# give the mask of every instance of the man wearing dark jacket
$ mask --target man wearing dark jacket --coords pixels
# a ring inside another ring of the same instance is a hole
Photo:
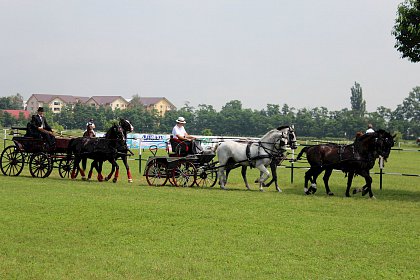
[[[44,111],[43,107],[39,107],[36,115],[32,115],[31,124],[31,136],[34,137],[38,138],[42,138],[48,143],[51,148],[55,145],[55,138],[51,128],[48,124],[46,119],[44,115]]]

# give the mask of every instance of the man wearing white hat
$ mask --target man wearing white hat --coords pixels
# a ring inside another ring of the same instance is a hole
[[[184,126],[186,122],[184,117],[180,117],[176,120],[176,124],[174,127],[172,131],[172,137],[180,140],[188,145],[189,149],[192,153],[197,153],[201,151],[202,149],[200,145],[199,147],[199,144],[193,142],[196,138],[196,137],[189,135],[186,131],[184,127]]]
[[[173,138],[175,138],[184,141],[190,141],[196,139],[196,138],[192,136],[187,133],[184,127],[184,125],[186,122],[184,118],[185,117],[180,117],[176,120],[176,124],[174,127],[172,131]]]

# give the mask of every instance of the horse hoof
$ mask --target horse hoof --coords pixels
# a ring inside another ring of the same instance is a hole
[[[88,180],[84,177],[82,177],[83,182],[84,181],[86,181]]]
[[[133,179],[128,179],[128,183],[132,183],[133,181]]]
[[[369,199],[376,200],[376,197],[374,196],[368,198],[371,198]]]
[[[356,195],[358,191],[356,190],[358,189],[354,189],[353,192],[353,196],[355,193]]]
[[[116,183],[117,182],[117,178],[114,178],[113,181],[113,183]]]
[[[278,187],[277,192],[281,193],[283,191],[279,188]]]
[[[311,195],[312,193],[308,190],[308,191],[303,192],[307,195]]]
[[[317,190],[317,188],[316,188],[311,185],[308,190],[309,194],[315,194]]]
[[[328,195],[329,196],[334,196],[334,193],[333,192],[329,192]]]
[[[109,178],[107,177],[104,178],[105,181],[109,181]]]
[[[346,192],[345,197],[351,197],[349,193],[347,193]]]

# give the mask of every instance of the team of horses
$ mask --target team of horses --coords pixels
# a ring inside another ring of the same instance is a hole
[[[300,160],[304,153],[310,166],[309,170],[305,172],[304,192],[308,195],[315,194],[317,190],[317,179],[320,174],[325,171],[323,179],[327,195],[334,195],[329,186],[329,179],[334,169],[343,171],[347,177],[347,186],[345,194],[349,198],[351,185],[354,176],[359,175],[365,179],[365,185],[361,188],[354,189],[353,194],[360,192],[364,195],[368,193],[370,198],[374,198],[372,190],[372,179],[369,173],[378,158],[387,159],[394,144],[394,136],[383,130],[379,130],[372,133],[358,135],[350,145],[340,145],[333,143],[328,143],[304,147],[294,161]],[[296,133],[292,126],[281,126],[268,132],[257,141],[225,141],[217,144],[213,150],[217,154],[218,162],[217,171],[220,187],[226,189],[229,172],[237,167],[241,167],[241,172],[246,188],[250,190],[246,175],[248,167],[260,170],[260,177],[254,182],[259,184],[260,191],[274,183],[277,191],[281,192],[277,179],[277,168],[287,157],[287,149],[297,149]],[[132,176],[128,165],[127,158],[131,152],[128,147],[126,141],[128,133],[133,131],[133,127],[128,120],[120,119],[119,123],[109,128],[104,137],[94,138],[81,137],[70,140],[68,151],[68,159],[73,158],[73,168],[70,178],[75,179],[79,170],[83,179],[87,178],[85,174],[87,159],[93,159],[88,176],[90,180],[94,168],[97,172],[99,181],[110,180],[115,171],[113,182],[117,182],[119,175],[119,166],[116,159],[121,158],[126,168],[128,181],[132,183]],[[111,162],[112,171],[104,178],[102,174],[102,166],[105,161]],[[272,179],[266,184],[271,175]]]
[[[133,182],[127,159],[130,152],[132,154],[127,145],[126,141],[128,133],[133,131],[133,127],[129,121],[121,118],[118,124],[114,124],[109,128],[104,137],[96,137],[92,138],[88,137],[80,137],[72,139],[69,143],[67,151],[67,157],[69,161],[73,156],[73,166],[70,178],[75,179],[79,170],[83,180],[86,179],[85,172],[87,159],[92,159],[91,168],[88,175],[88,179],[91,179],[93,167],[97,170],[99,181],[110,180],[115,172],[113,182],[117,182],[119,175],[119,166],[117,162],[117,158],[121,158],[126,168],[128,180],[128,182]],[[104,161],[110,162],[112,166],[112,169],[109,175],[104,178],[102,174],[102,166]],[[82,161],[82,168],[79,166]]]

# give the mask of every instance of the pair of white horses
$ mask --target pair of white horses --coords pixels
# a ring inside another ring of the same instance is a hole
[[[283,126],[271,130],[264,135],[258,142],[242,143],[231,141],[221,142],[216,148],[217,157],[219,162],[218,171],[219,184],[222,189],[226,189],[225,185],[226,185],[228,174],[231,169],[242,166],[242,175],[247,188],[250,189],[246,179],[246,168],[249,166],[254,167],[260,170],[260,176],[258,180],[260,191],[263,191],[264,182],[270,177],[270,173],[267,168],[270,164],[274,163],[275,166],[271,168],[273,174],[275,172],[279,158],[285,158],[286,146],[296,150],[296,136],[293,127],[287,126]],[[276,181],[276,187],[277,191],[281,191],[277,184]]]

